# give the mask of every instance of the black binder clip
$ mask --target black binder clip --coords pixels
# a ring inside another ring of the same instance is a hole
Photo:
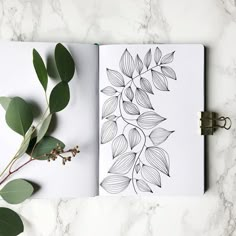
[[[230,118],[222,116],[220,117],[217,116],[217,113],[213,112],[209,112],[203,111],[205,112],[200,112],[200,129],[201,135],[213,135],[216,129],[219,128],[223,128],[227,130],[229,130],[231,127],[232,123]]]

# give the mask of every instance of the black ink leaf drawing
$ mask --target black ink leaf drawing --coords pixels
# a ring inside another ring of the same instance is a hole
[[[142,89],[148,93],[153,94],[155,94],[153,92],[151,83],[145,78],[141,77],[140,80],[140,85]]]
[[[135,68],[134,61],[131,55],[127,49],[126,49],[121,58],[120,63],[120,68],[123,74],[124,74],[130,78],[132,78],[134,71]]]
[[[111,175],[107,177],[102,181],[101,186],[108,192],[112,194],[116,194],[121,192],[125,190],[128,186],[131,180],[131,179],[125,176],[121,175]]]
[[[107,86],[107,87],[101,90],[101,92],[109,96],[114,96],[116,94],[117,90],[110,86]]]
[[[162,57],[160,64],[167,64],[172,62],[174,58],[174,53],[176,52],[172,52]]]
[[[139,56],[140,55],[136,55],[135,64],[136,71],[137,71],[139,75],[140,75],[143,69],[143,63]]]
[[[176,73],[175,72],[171,67],[167,66],[161,66],[161,70],[163,74],[167,77],[172,78],[170,79],[175,79],[176,81]]]
[[[154,53],[154,60],[156,64],[157,65],[158,65],[160,60],[162,56],[162,52],[161,51],[157,46]]]
[[[128,152],[130,153],[126,153],[119,157],[117,159],[114,163],[110,169],[108,173],[117,174],[127,174],[130,170],[132,167],[134,163],[136,154],[133,152]]]
[[[107,192],[113,194],[119,194],[127,188],[133,190],[137,195],[139,192],[154,193],[156,188],[161,187],[161,174],[163,178],[170,175],[170,162],[168,153],[163,148],[159,147],[175,131],[169,131],[163,128],[155,127],[166,120],[163,116],[155,112],[149,96],[154,94],[153,88],[158,89],[160,94],[169,90],[168,83],[168,79],[176,80],[177,77],[175,71],[170,67],[170,63],[173,61],[175,52],[168,53],[163,56],[163,54],[159,47],[156,47],[153,56],[150,48],[145,55],[136,54],[135,61],[127,48],[121,56],[119,64],[120,72],[112,69],[107,69],[107,76],[111,86],[108,86],[100,91],[111,98],[106,99],[102,108],[102,118],[106,118],[101,129],[101,143],[105,144],[111,141],[111,150],[114,161],[108,172],[108,176],[104,178],[100,185]],[[144,58],[143,62],[140,58]]]
[[[157,71],[153,70],[151,72],[152,74],[152,78],[154,86],[158,89],[162,91],[169,91],[168,87],[168,83],[167,79],[164,75]]]
[[[161,187],[161,178],[160,174],[157,169],[154,168],[150,166],[144,165],[143,165],[141,170],[143,178],[150,183],[158,186]]]
[[[123,77],[118,71],[107,69],[107,75],[110,82],[113,86],[118,87],[124,87],[125,85],[124,79]]]
[[[144,64],[147,69],[148,69],[151,63],[152,58],[151,49],[149,49],[144,58]]]
[[[109,120],[116,120],[118,117],[115,115],[109,115],[111,116],[107,116],[106,119]]]
[[[139,132],[136,128],[131,128],[133,129],[130,129],[128,137],[129,137],[129,142],[131,150],[140,143],[141,139],[141,136]]]
[[[157,126],[157,125],[167,119],[157,114],[156,112],[152,111],[148,111],[143,113],[138,117],[137,122],[140,127],[144,129],[151,129]]]
[[[116,135],[118,130],[117,123],[116,121],[106,121],[103,125],[101,131],[101,143],[104,144],[112,140]]]
[[[136,164],[134,168],[135,168],[136,173],[138,174],[141,168],[140,164],[138,164],[140,163]]]
[[[147,147],[145,151],[145,154],[146,158],[150,165],[154,167],[166,175],[169,176],[169,167],[170,169],[169,162],[169,157],[167,152],[161,148],[153,146],[154,147]]]
[[[174,131],[169,131],[163,128],[157,127],[159,128],[157,128],[153,130],[152,131],[149,136],[150,139],[155,146],[157,146],[164,142]]]
[[[139,88],[138,87],[135,91],[135,98],[137,103],[141,106],[145,108],[152,109],[153,111],[153,108],[150,100],[149,97],[145,91]]]
[[[128,146],[128,142],[126,138],[123,134],[122,134],[118,136],[113,140],[112,145],[112,152],[113,158],[117,157],[118,156],[124,152],[125,152]]]
[[[144,181],[141,179],[137,179],[136,182],[138,189],[142,192],[151,192],[152,193],[153,192],[149,185]]]
[[[104,104],[103,103],[102,114],[102,118],[104,118],[109,115],[113,113],[116,109],[118,104],[118,97],[116,96],[114,96],[106,100]]]
[[[124,101],[123,103],[123,107],[126,113],[130,115],[140,115],[140,112],[138,106],[133,103],[128,101]]]
[[[130,86],[126,88],[124,92],[127,98],[132,102],[134,97],[134,95],[133,91]]]

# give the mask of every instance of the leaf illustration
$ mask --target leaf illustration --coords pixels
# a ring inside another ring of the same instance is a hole
[[[169,176],[169,158],[168,153],[164,150],[158,147],[154,147],[155,146],[151,147],[147,147],[145,151],[145,155],[148,162],[154,167],[160,171],[168,176]]]
[[[117,175],[112,175],[105,178],[100,185],[105,189],[108,193],[115,194],[119,193],[125,190],[128,186],[131,180],[131,179],[125,176]]]
[[[129,137],[128,135],[129,139],[129,142],[131,150],[137,145],[139,144],[141,140],[141,136],[137,129],[136,128],[132,128],[129,132]]]
[[[33,50],[33,64],[38,78],[45,91],[47,90],[48,78],[47,70],[43,61],[39,53],[34,49]]]
[[[124,152],[125,152],[128,146],[128,143],[126,137],[122,134],[118,136],[113,140],[112,145],[112,152],[113,158],[114,158],[118,156]]]
[[[12,130],[23,136],[25,136],[33,121],[33,116],[31,108],[29,104],[25,102],[22,98],[18,97],[14,97],[9,104],[6,112],[5,117],[7,124]]]
[[[12,210],[8,208],[2,207],[0,207],[0,235],[3,236],[15,236],[21,234],[24,230],[24,226],[22,221],[18,214]]]
[[[137,103],[141,106],[145,108],[152,109],[153,111],[153,108],[150,100],[149,97],[145,91],[139,88],[137,88],[135,92],[135,96]]]
[[[117,116],[115,115],[111,115],[105,118],[108,120],[113,120],[117,119]]]
[[[137,122],[139,126],[145,129],[151,129],[153,128],[160,123],[165,120],[167,119],[165,118],[164,118],[159,115],[153,111],[147,111],[149,112],[145,112],[138,117]]]
[[[152,88],[151,83],[145,78],[141,77],[140,81],[140,85],[142,89],[148,93],[153,94],[154,94]]]
[[[166,66],[161,66],[161,70],[162,72],[165,76],[170,78],[176,80],[176,74],[174,70],[170,67]]]
[[[10,103],[12,99],[13,98],[6,97],[2,97],[4,96],[0,97],[0,104],[6,112],[6,109],[7,111],[8,106]]]
[[[149,49],[144,58],[144,64],[147,69],[149,68],[152,58],[151,49]]]
[[[107,75],[110,82],[113,86],[118,87],[124,87],[125,85],[124,79],[122,75],[117,71],[109,69],[107,69]]]
[[[3,199],[7,202],[11,204],[17,204],[21,203],[31,196],[32,195],[34,190],[32,184],[22,179],[16,179],[9,182],[0,190],[0,194]]]
[[[140,164],[138,164],[140,163],[136,164],[134,168],[135,168],[136,173],[138,174],[141,168]]]
[[[127,98],[132,102],[134,97],[134,95],[133,91],[130,86],[126,88],[124,92]]]
[[[154,58],[156,65],[158,65],[160,60],[162,56],[162,52],[161,51],[157,46],[154,53]]]
[[[154,129],[150,134],[149,137],[151,140],[153,144],[157,146],[165,141],[169,136],[169,135],[173,133],[175,131],[169,131],[163,128],[158,128]]]
[[[143,69],[143,63],[138,54],[136,56],[135,62],[135,66],[136,70],[138,73],[140,75]]]
[[[124,74],[130,78],[132,78],[135,67],[133,58],[132,57],[128,50],[126,49],[122,55],[120,61],[119,65],[122,72]]]
[[[110,86],[108,86],[106,87],[100,91],[106,95],[111,96],[112,96],[116,94],[117,90]]]
[[[105,101],[103,105],[102,112],[102,119],[111,114],[116,110],[118,103],[118,97],[116,96],[114,96],[110,98]]]
[[[174,58],[174,55],[175,51],[174,51],[170,53],[165,55],[165,56],[162,57],[160,64],[167,64],[172,62]]]
[[[130,115],[139,115],[140,113],[139,108],[133,103],[128,101],[124,101],[123,103],[123,107],[126,113]]]
[[[126,153],[119,157],[112,166],[109,171],[109,173],[116,174],[127,174],[130,170],[132,167],[134,163],[136,154],[132,152],[128,152],[130,153]]]
[[[161,187],[161,178],[160,174],[155,168],[145,165],[143,165],[141,171],[141,173],[144,179],[150,183],[151,183],[160,187]]]
[[[162,91],[169,91],[168,86],[168,82],[165,76],[159,72],[155,71],[156,70],[151,70],[153,83],[156,88]]]
[[[101,144],[104,144],[110,141],[116,136],[118,129],[116,121],[105,121],[103,125],[101,131]]]
[[[136,179],[136,183],[138,188],[141,192],[149,192],[153,193],[153,191],[152,190],[146,182],[140,179]]]

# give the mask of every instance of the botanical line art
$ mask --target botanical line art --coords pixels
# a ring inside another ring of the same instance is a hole
[[[153,193],[153,186],[161,187],[161,179],[165,176],[170,176],[170,161],[167,151],[158,146],[166,141],[173,132],[159,126],[166,118],[157,113],[152,105],[151,99],[154,94],[154,87],[161,92],[169,92],[168,79],[177,80],[176,73],[169,65],[174,59],[175,50],[163,56],[161,50],[157,46],[153,54],[151,49],[149,49],[142,60],[138,54],[134,59],[128,49],[124,51],[119,62],[120,72],[112,69],[106,69],[108,79],[111,85],[102,89],[101,92],[109,97],[104,103],[102,109],[102,119],[104,120],[101,130],[101,144],[106,144],[111,142],[111,148],[113,160],[113,164],[108,171],[108,176],[104,178],[100,185],[109,193],[113,194],[117,194],[125,190],[131,184],[135,193],[146,192]]]

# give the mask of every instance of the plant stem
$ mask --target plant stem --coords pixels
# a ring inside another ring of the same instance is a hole
[[[12,159],[4,169],[1,173],[0,176],[1,177],[11,165],[14,161],[15,159],[16,161],[16,157],[15,155]]]
[[[0,185],[6,181],[12,174],[16,172],[29,163],[34,160],[36,160],[31,158],[29,160],[24,163],[14,170],[12,171],[9,170],[8,174],[0,181]],[[15,162],[11,163],[14,164],[14,163]]]
[[[18,155],[19,152],[22,145],[24,145],[31,137],[29,136],[28,138],[24,138],[21,144],[21,145],[14,156],[4,169],[0,174],[0,176],[1,178],[13,162],[19,158]],[[37,125],[33,128],[32,133],[32,135],[43,121],[43,118],[44,120],[46,114],[47,114],[49,107],[47,107],[47,108],[43,114],[40,120]]]
[[[133,124],[127,121],[132,119],[127,119],[123,116],[121,108],[121,104],[123,100],[123,93],[126,87],[128,87],[131,82],[131,84],[133,83],[136,88],[138,88],[137,87],[134,82],[135,79],[146,73],[159,66],[161,65],[157,65],[155,66],[154,66],[141,73],[134,77],[128,82],[127,83],[120,93],[120,97],[119,106],[120,116],[126,124],[124,129],[129,125],[130,125],[138,129],[143,135],[144,139],[144,143],[134,163],[132,171],[132,182],[133,188],[136,194],[137,194],[137,192],[136,187],[134,182],[135,178],[134,177],[135,166],[139,160],[140,161],[143,162],[140,159],[140,157],[143,151],[145,146],[146,146],[146,135],[142,129],[136,125]],[[124,130],[123,131],[124,133]]]
[[[123,116],[121,108],[121,106],[123,99],[122,97],[124,89],[125,89],[132,80],[130,80],[122,90],[121,94],[120,95],[119,105],[119,109],[121,117],[126,124],[125,128],[128,125],[130,125],[138,129],[143,135],[144,139],[144,143],[141,150],[138,155],[134,163],[132,171],[132,182],[133,188],[136,194],[138,193],[136,189],[136,187],[134,182],[135,178],[134,180],[134,174],[135,166],[140,158],[141,155],[145,146],[146,142],[146,136],[142,129],[136,125],[133,124],[127,121],[127,119]]]
[[[141,73],[134,77],[133,76],[133,80],[142,75],[155,68],[161,65],[157,65],[155,66],[154,66]]]

